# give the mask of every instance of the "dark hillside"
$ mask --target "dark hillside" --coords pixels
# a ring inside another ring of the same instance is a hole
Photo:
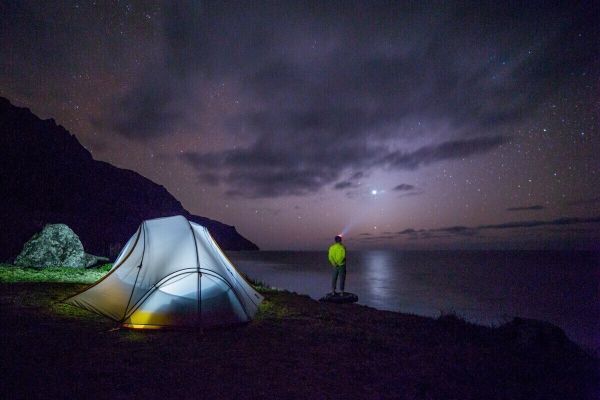
[[[107,163],[94,160],[89,152],[66,130],[52,119],[41,120],[27,109],[13,106],[7,99],[0,97],[0,186],[4,195],[0,207],[0,224],[2,231],[0,242],[0,261],[12,257],[19,253],[24,242],[48,223],[66,223],[79,235],[87,252],[113,256],[135,231],[140,223],[146,219],[180,214],[207,227],[224,250],[257,250],[257,246],[240,235],[234,227],[204,217],[192,215],[163,187],[132,171],[118,168]]]

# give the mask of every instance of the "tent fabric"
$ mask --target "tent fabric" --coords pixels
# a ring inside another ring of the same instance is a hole
[[[126,244],[115,261],[113,267],[105,277],[84,291],[66,300],[66,302],[108,317],[128,327],[140,328],[178,326],[203,326],[227,325],[249,321],[253,318],[263,298],[240,274],[223,253],[206,228],[181,216],[145,220]]]

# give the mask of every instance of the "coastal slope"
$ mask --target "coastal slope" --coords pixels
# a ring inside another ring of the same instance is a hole
[[[0,333],[3,339],[0,351],[0,366],[4,372],[0,387],[6,398],[91,398],[324,399],[533,399],[598,399],[598,360],[580,349],[557,328],[543,322],[516,320],[496,328],[473,325],[453,316],[435,319],[378,310],[354,304],[325,304],[293,293],[260,289],[265,298],[255,319],[246,325],[202,330],[146,331],[114,330],[115,322],[59,301],[86,286],[63,283],[0,283]]]

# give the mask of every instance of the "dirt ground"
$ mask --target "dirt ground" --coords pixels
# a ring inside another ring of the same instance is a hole
[[[0,324],[1,368],[0,395],[2,399],[58,398],[131,399],[135,398],[222,399],[334,399],[338,398],[383,399],[596,399],[599,393],[598,360],[585,353],[558,332],[523,333],[515,322],[495,329],[473,325],[452,316],[434,319],[376,310],[365,306],[323,304],[296,293],[265,291],[265,302],[255,320],[243,326],[197,331],[151,331],[113,330],[114,322],[59,302],[85,286],[76,284],[38,283],[0,284]]]

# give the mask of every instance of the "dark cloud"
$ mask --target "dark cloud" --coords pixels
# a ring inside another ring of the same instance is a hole
[[[528,221],[522,221],[510,222],[501,224],[487,225],[481,225],[476,228],[479,229],[500,229],[523,228],[527,228],[543,226],[557,226],[577,224],[584,223],[596,223],[600,222],[600,217],[581,218],[575,217],[564,217],[556,219],[545,221],[534,220]]]
[[[358,184],[350,181],[342,181],[338,182],[332,187],[337,190],[341,190],[351,188],[355,188],[359,186]]]
[[[430,238],[437,233],[445,233],[457,236],[476,236],[483,230],[499,230],[512,229],[535,228],[543,226],[550,226],[550,227],[571,225],[600,223],[600,217],[579,218],[577,217],[566,217],[544,221],[540,220],[535,220],[517,221],[498,224],[481,225],[472,227],[460,226],[455,226],[432,229],[426,229],[416,230],[411,228],[397,232],[396,236],[409,235],[416,238]]]
[[[417,232],[415,229],[409,228],[402,231],[397,232],[398,235],[413,234]]]
[[[352,173],[348,179],[336,183],[333,187],[335,190],[353,189],[359,188],[361,185],[360,179],[367,176],[363,171],[359,171]],[[359,191],[353,190],[355,191],[350,191],[345,193],[348,198],[353,198],[359,195]]]
[[[399,184],[392,189],[395,191],[410,191],[414,189],[415,187],[415,186],[408,184]]]
[[[356,199],[360,197],[364,197],[364,192],[362,192],[358,190],[351,190],[344,193],[344,195],[349,199]]]
[[[421,233],[414,235],[410,235],[407,239],[413,241],[420,240],[443,239],[450,237],[450,235],[446,235],[433,232],[429,231],[419,232]]]
[[[362,234],[357,238],[353,240],[356,240],[362,242],[375,242],[385,240],[391,240],[395,238],[395,236],[393,235],[385,234],[374,236],[370,234]]]
[[[526,206],[516,207],[512,207],[505,209],[508,211],[518,211],[537,210],[541,210],[545,209],[545,207],[541,205],[535,205],[531,206]]]
[[[437,145],[426,146],[412,152],[400,151],[393,152],[385,156],[383,160],[385,164],[393,168],[410,170],[444,160],[456,159],[468,157],[477,154],[487,152],[504,143],[507,139],[499,135],[491,137],[480,137],[472,139],[452,141],[445,142]]]
[[[285,152],[272,146],[268,143],[257,143],[252,148],[202,154],[196,153],[185,153],[181,156],[188,162],[204,174],[208,173],[218,175],[220,181],[224,182],[231,189],[230,194],[247,197],[275,197],[287,195],[302,195],[314,192],[337,179],[341,172],[337,166],[342,162],[343,155],[319,158],[309,154],[309,149],[290,145]],[[306,163],[305,158],[313,158],[314,162]]]
[[[229,193],[252,198],[263,197],[275,197],[289,195],[303,195],[315,192],[338,178],[344,170],[349,169],[382,167],[390,169],[410,170],[439,161],[451,159],[458,159],[489,151],[504,142],[504,137],[478,138],[446,142],[437,145],[425,146],[411,152],[390,151],[382,146],[358,142],[337,143],[333,149],[325,146],[316,148],[305,142],[307,138],[303,136],[293,137],[284,142],[278,142],[276,136],[262,139],[248,148],[209,153],[185,153],[181,156],[203,174],[219,175],[218,179],[234,189]],[[339,189],[352,187],[353,183],[349,181],[341,181]]]
[[[357,180],[362,178],[366,176],[366,174],[364,172],[360,171],[353,173],[350,178],[350,180]]]
[[[447,233],[452,235],[469,237],[478,235],[478,229],[474,229],[463,226],[452,226],[454,227],[449,227],[437,229],[429,230],[429,232],[440,232]]]
[[[376,235],[365,233],[359,235],[358,239],[362,241],[372,241],[405,238],[403,239],[413,241],[420,240],[443,239],[454,239],[481,238],[490,239],[495,236],[483,235],[483,231],[490,230],[523,229],[526,233],[529,228],[548,227],[546,233],[550,233],[563,234],[568,233],[575,234],[579,233],[586,234],[597,231],[597,229],[575,227],[579,224],[593,224],[600,223],[600,217],[579,218],[573,217],[566,217],[545,221],[533,220],[509,222],[510,223],[482,225],[470,227],[464,226],[454,226],[432,229],[416,229],[410,228],[390,234]],[[495,237],[500,243],[507,238]],[[530,231],[538,236],[542,234],[536,231]]]
[[[446,232],[456,233],[468,231],[469,229],[468,227],[462,226],[451,226],[453,227],[448,227],[436,229],[431,230],[431,231]]]

